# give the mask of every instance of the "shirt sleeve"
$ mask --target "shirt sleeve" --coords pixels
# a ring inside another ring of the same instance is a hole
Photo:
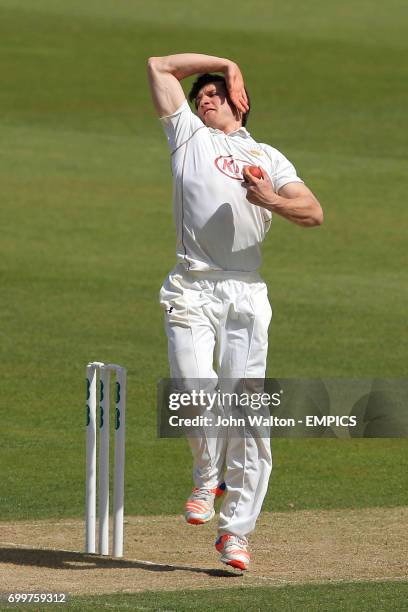
[[[285,185],[289,183],[296,182],[303,183],[303,180],[299,177],[293,164],[279,151],[268,145],[263,145],[262,147],[267,153],[271,159],[272,167],[272,174],[271,178],[275,191],[278,192]]]
[[[172,114],[168,116],[161,117],[160,121],[166,134],[171,152],[173,153],[184,144],[200,129],[205,127],[202,121],[191,110],[186,99],[181,106]]]

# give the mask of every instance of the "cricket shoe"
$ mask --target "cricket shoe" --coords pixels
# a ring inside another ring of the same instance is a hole
[[[211,520],[215,516],[214,503],[215,497],[223,494],[225,489],[225,483],[222,483],[215,488],[194,488],[185,505],[185,518],[188,523],[196,525],[203,524]]]
[[[215,545],[218,552],[221,553],[221,562],[225,563],[225,564],[237,569],[244,570],[248,569],[250,558],[248,547],[248,540],[231,534],[224,534],[217,539]]]

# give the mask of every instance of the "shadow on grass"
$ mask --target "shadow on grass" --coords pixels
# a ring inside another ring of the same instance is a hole
[[[14,548],[0,548],[0,563],[41,567],[45,567],[53,569],[75,570],[108,569],[125,569],[132,568],[155,572],[162,572],[181,571],[205,574],[214,577],[237,577],[241,573],[230,571],[189,566],[161,564],[144,561],[115,558],[62,550]]]

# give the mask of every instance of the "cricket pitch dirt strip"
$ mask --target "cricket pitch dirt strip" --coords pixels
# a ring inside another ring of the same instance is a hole
[[[182,516],[142,516],[127,517],[125,524],[125,558],[119,559],[82,554],[84,524],[79,520],[49,520],[30,522],[0,523],[0,592],[18,591],[31,592],[66,592],[70,594],[98,594],[102,593],[232,587],[237,585],[254,586],[272,586],[310,582],[408,579],[408,550],[405,535],[408,531],[408,507],[354,510],[296,511],[285,513],[262,513],[257,528],[250,541],[253,561],[250,570],[243,575],[235,573],[220,563],[214,546],[216,521],[200,527],[187,525]]]

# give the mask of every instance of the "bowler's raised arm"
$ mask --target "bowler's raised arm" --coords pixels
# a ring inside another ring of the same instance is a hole
[[[241,72],[237,64],[228,59],[193,53],[185,53],[159,57],[150,57],[148,61],[148,77],[154,105],[160,117],[170,115],[178,109],[186,98],[179,81],[194,74],[210,72],[220,72],[224,74],[226,81],[229,96],[238,110],[244,113],[248,111],[249,107]]]

